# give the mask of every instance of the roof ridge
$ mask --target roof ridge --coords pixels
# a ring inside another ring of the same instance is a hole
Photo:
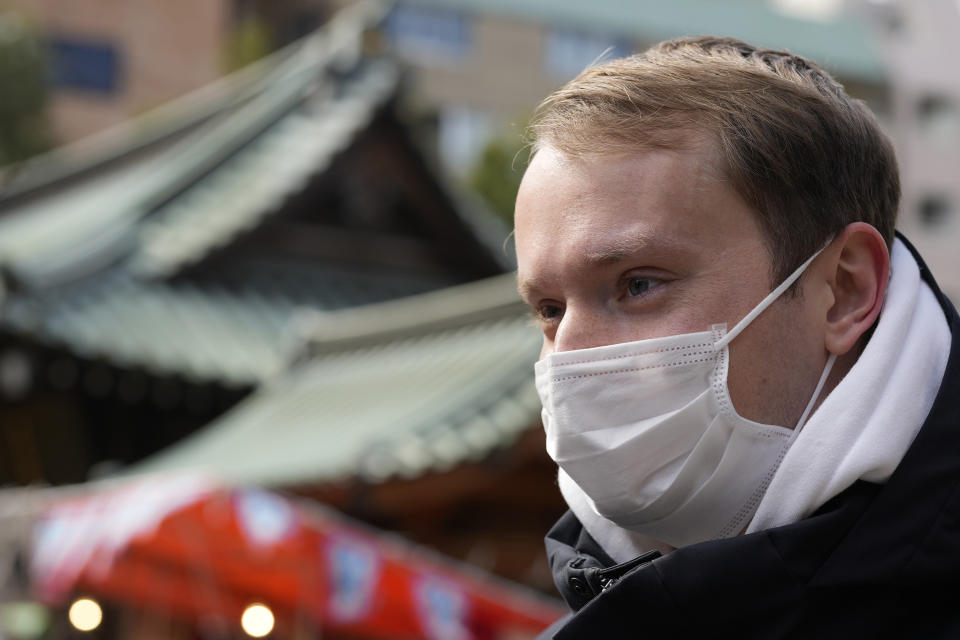
[[[294,325],[299,338],[305,346],[305,351],[312,355],[356,348],[382,342],[423,335],[497,319],[520,317],[527,307],[516,291],[516,274],[511,272],[480,280],[393,300],[328,312],[313,310],[303,312],[295,321]]]

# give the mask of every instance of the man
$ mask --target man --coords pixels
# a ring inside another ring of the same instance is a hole
[[[742,638],[960,636],[960,405],[950,396],[958,381],[960,356],[950,338],[959,318],[914,250],[894,233],[900,186],[893,150],[870,113],[816,64],[785,52],[762,50],[735,40],[706,37],[666,42],[642,54],[590,68],[543,102],[532,127],[534,153],[517,198],[515,226],[519,288],[543,331],[544,344],[536,372],[549,453],[559,464],[559,486],[570,508],[547,536],[548,555],[558,588],[573,611],[544,637],[696,637],[703,632]]]

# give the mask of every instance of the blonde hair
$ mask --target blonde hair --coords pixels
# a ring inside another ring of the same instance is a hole
[[[539,107],[530,128],[534,152],[547,145],[569,155],[633,151],[654,148],[677,148],[691,127],[714,136],[727,178],[758,216],[768,240],[775,280],[782,279],[849,223],[862,220],[876,227],[888,242],[892,243],[900,192],[898,170],[892,146],[865,104],[848,96],[841,85],[815,63],[785,51],[759,49],[741,41],[707,36],[666,41],[644,52],[591,67],[549,97]]]

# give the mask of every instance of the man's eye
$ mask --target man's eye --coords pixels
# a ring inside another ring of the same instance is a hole
[[[561,317],[563,313],[563,309],[558,305],[543,305],[537,309],[537,315],[543,320],[552,320]]]
[[[530,312],[531,319],[536,323],[541,324],[551,324],[559,320],[563,316],[564,310],[561,305],[547,304],[542,304],[532,308]]]
[[[642,295],[657,285],[660,281],[652,278],[632,277],[627,281],[627,288],[629,295],[634,296]]]

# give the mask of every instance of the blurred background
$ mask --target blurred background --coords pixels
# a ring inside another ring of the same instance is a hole
[[[960,295],[957,243],[960,232],[960,73],[960,2],[953,0],[594,0],[397,0],[0,0],[0,638],[530,638],[560,614],[541,540],[563,507],[543,441],[532,371],[540,341],[515,293],[510,235],[513,201],[526,160],[523,131],[538,100],[599,58],[624,56],[667,38],[707,33],[728,35],[812,57],[870,105],[898,148],[904,192],[899,228],[917,245],[948,295]]]

